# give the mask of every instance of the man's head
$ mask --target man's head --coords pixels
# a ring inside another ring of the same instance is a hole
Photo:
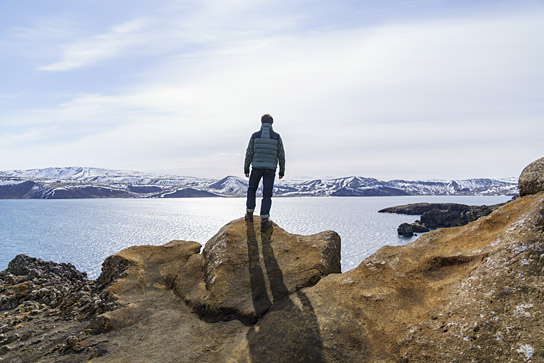
[[[264,114],[261,118],[261,123],[268,123],[272,124],[273,123],[273,119],[271,115],[267,114]]]

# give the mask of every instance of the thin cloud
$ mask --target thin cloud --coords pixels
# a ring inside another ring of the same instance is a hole
[[[7,93],[0,93],[0,99],[12,99],[21,97],[24,94],[20,93],[11,93],[13,94]]]
[[[121,56],[131,49],[149,42],[148,38],[145,34],[144,29],[150,24],[147,18],[137,18],[113,27],[110,32],[87,38],[71,43],[63,47],[61,60],[54,63],[39,67],[40,70],[53,71],[65,71],[79,68]]]

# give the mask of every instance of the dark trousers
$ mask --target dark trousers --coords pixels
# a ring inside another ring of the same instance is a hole
[[[248,211],[250,212],[254,211],[256,204],[256,193],[261,177],[263,180],[263,197],[261,205],[261,210],[260,214],[261,218],[268,218],[272,202],[271,198],[272,198],[275,175],[275,169],[259,169],[253,168],[250,175],[247,196],[247,201],[246,206]]]

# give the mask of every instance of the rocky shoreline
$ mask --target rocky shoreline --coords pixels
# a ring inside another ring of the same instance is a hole
[[[465,225],[489,214],[505,203],[488,206],[484,205],[480,206],[471,206],[462,204],[450,203],[415,203],[411,204],[386,208],[378,211],[378,213],[390,213],[410,215],[421,215],[420,219],[412,223],[404,223],[399,226],[397,230],[398,234],[404,237],[411,237],[416,233],[424,233],[434,229],[456,227]]]
[[[77,349],[73,344],[72,334],[77,334],[89,319],[119,307],[114,297],[104,292],[105,285],[101,285],[99,281],[88,281],[86,273],[78,272],[72,264],[48,262],[24,255],[18,255],[9,263],[8,268],[0,273],[0,361],[3,355],[11,356],[16,355],[11,361],[31,361],[45,357],[52,352],[64,352],[70,349]]]
[[[525,168],[520,179],[521,197],[464,226],[435,230],[404,246],[385,246],[354,269],[340,274],[340,237],[332,230],[308,236],[290,234],[277,225],[264,234],[260,232],[257,219],[253,224],[238,218],[225,226],[204,246],[190,241],[174,241],[162,246],[134,246],[106,258],[99,279],[91,281],[71,265],[48,262],[22,255],[17,256],[0,275],[0,361],[13,362],[151,362],[446,362],[537,362],[544,361],[544,306],[542,278],[544,271],[544,158]]]

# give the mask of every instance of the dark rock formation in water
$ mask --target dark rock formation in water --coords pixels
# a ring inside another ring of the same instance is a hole
[[[276,225],[267,233],[260,233],[257,222],[247,224],[241,219],[229,223],[212,238],[200,254],[201,244],[194,242],[174,241],[162,246],[134,246],[107,258],[99,278],[92,282],[68,264],[55,264],[19,255],[0,276],[0,360],[12,362],[124,362],[130,361],[249,362],[539,362],[544,360],[542,278],[544,271],[544,191],[522,196],[465,226],[435,230],[404,246],[385,246],[349,272],[339,273],[339,235],[330,231],[311,236],[291,235]]]
[[[406,223],[402,223],[397,229],[398,235],[405,237],[411,237],[416,233],[423,233],[428,232],[431,230],[429,228],[424,225],[419,221],[416,221],[410,224]]]
[[[503,204],[488,206],[470,206],[461,204],[449,203],[416,203],[411,204],[387,208],[380,210],[379,213],[391,213],[413,215],[421,215],[420,220],[411,224],[405,223],[401,224],[398,229],[398,234],[407,237],[412,236],[414,232],[426,232],[432,229],[462,226],[474,221],[483,216],[489,215],[494,210]]]

